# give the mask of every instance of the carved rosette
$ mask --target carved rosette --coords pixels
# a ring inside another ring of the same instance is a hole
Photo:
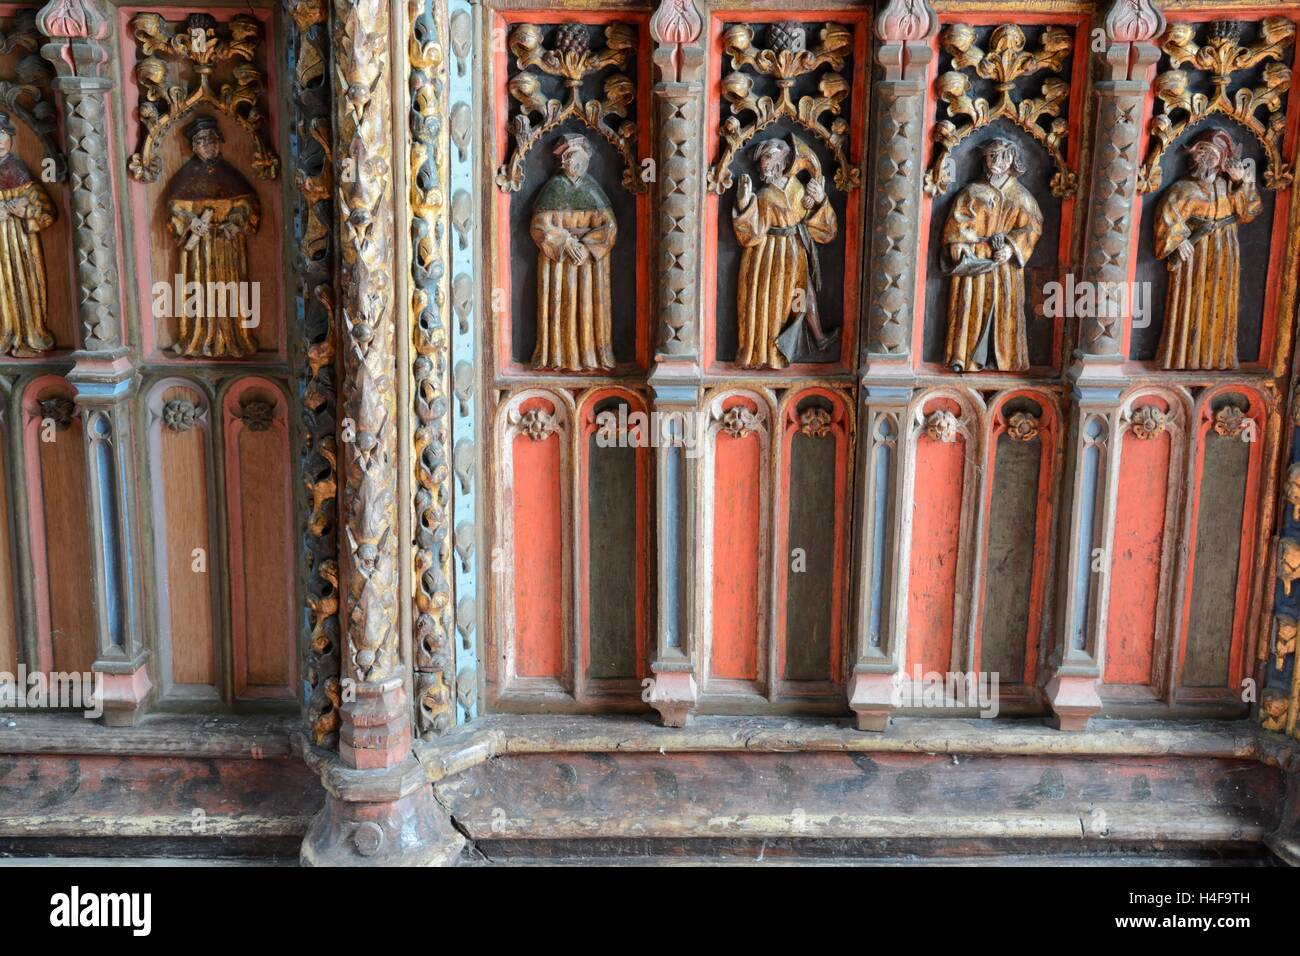
[[[413,551],[414,661],[417,729],[422,735],[443,732],[454,726],[454,632],[450,375],[449,370],[450,329],[447,284],[448,233],[446,188],[448,172],[447,113],[446,10],[441,4],[409,0],[407,26],[410,72],[410,225],[412,288],[410,308],[414,388],[414,547]]]
[[[280,164],[263,133],[270,121],[265,109],[266,93],[264,77],[257,64],[261,24],[251,15],[237,14],[223,25],[207,13],[191,13],[178,29],[158,13],[141,13],[132,18],[131,28],[140,48],[134,74],[142,96],[138,111],[143,133],[141,149],[129,159],[129,175],[141,182],[155,182],[162,172],[162,140],[198,108],[206,105],[234,119],[253,141],[252,168],[261,179],[275,179]],[[178,83],[169,61],[181,75]],[[222,79],[213,78],[220,68]]]
[[[959,420],[955,414],[945,409],[937,409],[924,417],[924,430],[927,436],[932,440],[944,443],[951,443],[956,440],[959,430]]]
[[[549,49],[542,28],[534,24],[517,24],[510,33],[509,47],[519,71],[508,82],[509,93],[519,106],[509,125],[514,147],[506,163],[497,170],[496,183],[504,191],[518,191],[525,181],[524,162],[529,152],[550,132],[570,121],[584,125],[616,148],[624,160],[622,183],[631,192],[643,192],[648,186],[642,181],[635,153],[637,126],[630,109],[635,101],[635,83],[622,70],[628,66],[636,47],[636,29],[628,24],[612,23],[603,27],[603,47],[593,49],[591,28],[578,22],[559,25],[549,38]],[[564,100],[547,97],[539,73],[560,78],[566,91]],[[591,76],[601,76],[602,97],[584,99],[583,84]],[[453,138],[457,134],[453,115]]]
[[[936,124],[932,133],[935,144],[933,159],[925,176],[925,191],[934,197],[948,191],[954,179],[952,153],[969,135],[997,121],[1010,122],[1033,138],[1047,153],[1056,169],[1050,182],[1053,196],[1073,196],[1078,178],[1065,159],[1064,144],[1069,124],[1064,114],[1070,89],[1067,63],[1074,47],[1071,31],[1056,25],[1044,27],[1038,38],[1036,49],[1028,49],[1024,31],[1014,23],[998,25],[989,36],[987,52],[976,45],[977,32],[974,26],[958,23],[947,26],[941,37],[941,47],[950,59],[950,69],[937,77],[935,94],[945,105],[945,118]],[[998,94],[995,102],[974,95],[972,75],[994,83]],[[1038,95],[1028,95],[1021,80],[1042,73],[1046,74],[1038,85]]]
[[[390,5],[384,0],[334,0],[336,182],[339,225],[339,309],[344,337],[341,434],[344,482],[342,535],[348,552],[347,671],[359,681],[378,683],[401,673],[397,622],[398,568],[396,352],[393,292],[389,271],[394,257],[390,78],[387,44]]]
[[[832,432],[832,416],[830,411],[824,408],[814,406],[806,409],[799,414],[799,429],[803,435],[813,438],[822,438],[830,436]]]
[[[1169,58],[1170,68],[1158,74],[1153,86],[1162,110],[1151,119],[1151,140],[1138,185],[1143,193],[1158,190],[1162,181],[1161,161],[1164,153],[1190,129],[1215,114],[1227,117],[1246,129],[1262,146],[1266,162],[1262,179],[1264,187],[1275,190],[1288,188],[1293,180],[1293,169],[1280,152],[1286,126],[1285,96],[1291,85],[1290,63],[1296,27],[1288,17],[1269,17],[1259,22],[1257,39],[1243,44],[1241,23],[1222,19],[1203,26],[1182,21],[1169,24],[1158,45]],[[1242,85],[1228,92],[1244,73],[1262,64],[1253,85]],[[1192,70],[1208,75],[1212,92],[1199,92]]]
[[[1168,424],[1168,414],[1155,405],[1145,405],[1133,411],[1129,420],[1129,433],[1139,440],[1149,440],[1157,437],[1164,432]]]
[[[850,93],[851,79],[843,74],[853,49],[853,30],[847,26],[830,22],[818,31],[815,43],[809,47],[805,28],[797,22],[787,21],[766,25],[761,44],[757,43],[754,28],[744,23],[728,26],[723,37],[723,51],[730,59],[731,71],[722,77],[721,88],[731,113],[721,124],[722,151],[707,176],[707,188],[720,195],[733,185],[734,175],[730,167],[737,154],[761,131],[782,119],[808,130],[830,150],[836,161],[835,185],[844,192],[860,187],[861,173],[849,160],[849,123],[842,114]],[[796,103],[791,92],[797,79],[809,75],[817,76],[817,95],[804,95]],[[756,81],[757,76],[774,80],[776,96],[767,95]]]
[[[741,403],[724,410],[721,419],[721,430],[732,438],[739,439],[747,437],[761,427],[763,420],[762,416]]]
[[[1225,405],[1214,412],[1213,429],[1216,434],[1225,438],[1240,438],[1253,424],[1253,420],[1240,408],[1234,405]]]
[[[333,225],[334,221],[329,11],[325,0],[285,0],[290,23],[287,40],[294,66],[290,96],[294,134],[292,164],[295,171],[294,221],[297,225],[295,266],[301,376],[299,382],[302,407],[302,445],[299,467],[306,493],[304,501],[304,589],[307,608],[303,634],[307,719],[312,741],[319,746],[332,746],[339,728],[341,703],[338,544],[338,406],[333,288]]]
[[[1030,442],[1036,440],[1039,436],[1041,425],[1040,416],[1027,412],[1014,412],[1007,421],[1006,433],[1012,440],[1020,442]]]

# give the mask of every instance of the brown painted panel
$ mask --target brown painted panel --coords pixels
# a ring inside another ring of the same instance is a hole
[[[562,434],[556,432],[539,441],[520,433],[513,439],[513,492],[515,611],[515,671],[521,677],[562,677],[564,666],[563,563],[564,559],[562,495],[560,467]]]
[[[1152,676],[1165,527],[1172,435],[1167,431],[1151,438],[1139,439],[1129,432],[1123,438],[1115,524],[1107,630],[1105,684],[1149,684]]]
[[[291,525],[287,482],[291,471],[285,430],[278,425],[260,431],[245,427],[239,429],[238,444],[241,523],[244,582],[245,660],[235,665],[243,668],[245,687],[288,688],[294,674],[294,632],[291,607],[294,595],[293,566],[288,545]]]
[[[712,632],[709,674],[715,678],[753,681],[758,679],[759,579],[767,580],[761,564],[761,526],[763,502],[761,489],[762,443],[759,431],[735,438],[722,431],[716,435],[713,515]]]
[[[1222,687],[1227,685],[1237,589],[1244,504],[1251,445],[1237,437],[1223,437],[1211,431],[1206,434],[1199,499],[1190,613],[1181,683],[1185,687]]]
[[[594,432],[589,438],[587,513],[589,560],[587,589],[590,635],[588,678],[634,678],[637,672],[638,580],[637,527],[638,504],[637,485],[637,449],[632,447],[601,447]]]
[[[75,419],[69,428],[54,431],[55,440],[51,442],[38,441],[45,530],[53,668],[57,671],[89,671],[96,655],[95,621],[90,582],[92,553],[86,499],[86,465],[79,419]]]
[[[1042,440],[1018,441],[1004,433],[998,437],[989,517],[980,670],[999,673],[1001,683],[1023,683],[1031,607]]]
[[[160,496],[166,532],[166,554],[158,559],[165,560],[167,577],[167,612],[170,626],[171,681],[175,684],[211,685],[216,682],[212,587],[211,575],[220,571],[212,566],[216,558],[209,526],[209,488],[207,434],[200,426],[177,432],[161,424],[158,437],[161,454],[160,485],[153,492]],[[178,387],[168,389],[162,400],[185,399],[200,406],[203,397],[190,388]],[[203,549],[205,556],[201,571],[196,571],[194,549]]]
[[[780,556],[786,577],[785,641],[784,680],[832,680],[832,632],[834,621],[834,602],[836,523],[836,442],[832,436],[812,437],[799,432],[792,437],[790,444],[790,471],[786,499],[789,503],[789,527],[785,554]],[[802,552],[802,571],[793,567],[795,548]]]

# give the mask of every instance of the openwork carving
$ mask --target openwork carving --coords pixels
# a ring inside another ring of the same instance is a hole
[[[51,421],[59,432],[70,428],[77,409],[74,400],[65,396],[55,396],[48,398],[40,399],[38,404],[42,421]]]
[[[610,143],[622,156],[624,163],[622,183],[631,193],[645,190],[635,158],[636,124],[628,115],[635,96],[635,83],[620,70],[626,67],[636,46],[636,30],[628,24],[614,23],[603,27],[604,49],[592,50],[590,26],[573,23],[558,26],[550,38],[554,49],[545,48],[543,30],[535,24],[518,24],[511,32],[509,46],[520,71],[507,83],[510,94],[520,105],[509,126],[515,144],[509,160],[497,170],[496,183],[502,191],[519,191],[525,180],[524,161],[530,151],[545,135],[569,120],[581,123]],[[585,77],[611,70],[604,78],[602,99],[583,99],[582,88]],[[533,70],[562,79],[567,93],[564,100],[546,97],[540,77]]]
[[[415,506],[413,572],[415,698],[418,729],[421,734],[444,732],[454,724],[453,681],[454,667],[453,575],[450,359],[450,312],[447,288],[448,145],[446,131],[447,101],[446,24],[424,0],[409,0],[407,29],[410,69],[410,144],[409,148],[412,267],[410,316],[414,387],[413,481]]]
[[[534,441],[539,441],[547,439],[558,430],[558,422],[555,415],[541,408],[536,407],[521,413],[518,408],[512,409],[509,415],[509,422]]]
[[[1300,541],[1293,538],[1283,538],[1279,541],[1277,561],[1277,576],[1282,585],[1284,594],[1291,596],[1293,583],[1300,578]]]
[[[8,54],[21,51],[25,53],[17,62],[15,77],[0,79],[0,109],[19,120],[35,134],[49,163],[48,175],[41,176],[43,181],[63,181],[67,175],[67,162],[57,142],[57,120],[50,92],[50,85],[54,70],[42,58],[39,51],[45,39],[37,28],[35,11],[25,10],[17,13],[11,29],[7,32],[0,30],[0,53]]]
[[[1290,187],[1294,171],[1279,153],[1286,126],[1283,97],[1291,86],[1291,71],[1286,65],[1295,34],[1295,24],[1285,17],[1271,17],[1260,21],[1258,40],[1242,45],[1242,24],[1220,19],[1204,27],[1204,44],[1196,42],[1202,28],[1186,22],[1170,23],[1159,44],[1172,65],[1155,79],[1154,91],[1164,110],[1151,119],[1152,142],[1139,175],[1139,191],[1150,192],[1161,187],[1161,160],[1166,150],[1188,130],[1214,114],[1231,117],[1259,141],[1265,155],[1264,186],[1275,190]],[[1228,90],[1236,75],[1261,63],[1265,64],[1255,85],[1243,86],[1230,95]],[[1182,68],[1185,64],[1210,74],[1212,93],[1193,92],[1193,76]]]
[[[924,429],[927,436],[933,440],[945,443],[951,443],[955,441],[959,430],[959,421],[956,415],[947,409],[938,409],[928,414],[924,420]]]
[[[722,415],[721,424],[722,430],[731,437],[737,439],[746,437],[758,429],[762,423],[762,417],[742,403],[727,409]]]
[[[1006,434],[1013,440],[1021,442],[1031,442],[1038,438],[1041,427],[1040,417],[1030,412],[1016,412],[1011,415],[1007,423]]]
[[[1276,634],[1274,647],[1275,663],[1276,669],[1280,670],[1284,668],[1287,657],[1295,653],[1297,645],[1297,621],[1294,616],[1287,614],[1277,614],[1275,618],[1276,624]]]
[[[805,436],[816,438],[828,437],[832,432],[832,415],[827,409],[814,406],[804,410],[799,416],[800,430]]]
[[[1134,410],[1131,415],[1129,423],[1129,431],[1136,439],[1147,440],[1157,437],[1165,431],[1168,423],[1168,415],[1161,409],[1154,405],[1147,405]]]
[[[232,117],[249,135],[254,145],[252,167],[260,179],[275,179],[279,162],[263,134],[270,121],[263,107],[266,96],[263,74],[256,65],[261,28],[257,20],[241,13],[222,26],[210,14],[191,13],[178,33],[160,14],[144,13],[132,18],[131,27],[144,57],[137,63],[135,73],[142,99],[138,110],[145,133],[142,148],[129,159],[129,175],[142,182],[155,182],[162,171],[161,145],[167,134],[203,104]],[[183,73],[192,72],[193,76],[174,83],[169,75],[168,59],[177,64]],[[230,64],[229,77],[214,87],[213,73],[224,64]]]
[[[1058,198],[1074,194],[1078,177],[1067,165],[1063,147],[1069,125],[1063,114],[1070,89],[1064,66],[1071,54],[1073,42],[1070,32],[1058,25],[1043,28],[1036,50],[1027,50],[1025,33],[1015,24],[1001,24],[990,33],[988,52],[976,46],[976,28],[965,24],[952,24],[943,31],[940,45],[951,58],[951,69],[937,77],[936,94],[946,105],[946,117],[934,127],[935,154],[923,181],[927,195],[941,195],[951,187],[954,175],[952,153],[968,136],[998,120],[1005,120],[1031,136],[1047,152],[1056,170],[1051,179],[1051,193]],[[998,95],[995,102],[973,95],[972,73],[981,79],[993,81]],[[1017,95],[1017,81],[1045,71],[1038,96]]]
[[[1214,412],[1213,429],[1217,435],[1227,438],[1239,438],[1254,421],[1240,408],[1234,405],[1225,405]]]
[[[730,25],[723,37],[723,50],[731,59],[731,72],[722,77],[722,93],[730,105],[731,114],[720,124],[723,149],[707,178],[707,188],[720,195],[732,186],[734,177],[730,167],[737,154],[760,132],[782,118],[803,127],[824,143],[836,158],[835,186],[844,191],[857,189],[861,180],[860,170],[851,165],[847,153],[849,125],[841,113],[850,91],[850,79],[841,74],[852,51],[853,35],[851,28],[831,22],[819,30],[817,43],[809,50],[804,26],[787,20],[766,26],[764,36],[765,46],[755,46],[755,28],[745,24]],[[818,96],[806,95],[795,101],[791,93],[797,78],[818,73]],[[757,91],[754,74],[775,78],[776,98]],[[748,112],[754,120],[743,124],[741,117]],[[827,127],[825,115],[832,117]]]
[[[1288,468],[1283,493],[1284,500],[1291,506],[1293,521],[1300,522],[1300,463],[1295,463]]]
[[[167,429],[174,432],[185,432],[190,430],[200,421],[201,413],[192,401],[182,398],[178,398],[168,401],[164,406],[162,412],[162,422]]]
[[[245,427],[254,432],[261,432],[269,430],[275,419],[275,403],[261,398],[250,398],[241,404],[238,417]]]

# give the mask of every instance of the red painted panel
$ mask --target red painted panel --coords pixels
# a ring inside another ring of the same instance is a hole
[[[1117,500],[1106,647],[1105,684],[1150,684],[1154,650],[1172,436],[1167,431],[1150,439],[1139,439],[1128,433],[1123,439]]]
[[[716,436],[715,453],[712,594],[712,646],[709,672],[712,678],[758,680],[759,580],[768,580],[760,565],[761,545],[760,534],[763,503],[761,497],[762,442],[758,431],[737,439],[721,431]]]
[[[540,441],[522,434],[515,437],[513,447],[513,492],[516,673],[522,677],[563,677],[563,617],[562,570],[564,566],[561,477],[561,434],[557,432]]]
[[[910,678],[917,665],[923,673],[932,671],[945,672],[950,669],[957,565],[959,552],[966,445],[961,437],[950,443],[940,442],[922,434],[917,447],[910,565],[906,671]]]

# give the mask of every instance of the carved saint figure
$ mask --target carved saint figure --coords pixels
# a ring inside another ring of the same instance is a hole
[[[539,249],[538,271],[537,341],[532,361],[533,368],[569,371],[613,370],[615,366],[612,341],[610,255],[617,237],[617,225],[609,198],[588,171],[592,149],[586,138],[575,133],[561,136],[554,150],[561,170],[541,188],[533,209],[530,232]]]
[[[944,270],[950,279],[945,366],[956,372],[974,372],[990,366],[1009,372],[1029,369],[1025,309],[1024,270],[1042,233],[1043,217],[1037,201],[1017,178],[1024,172],[1024,161],[1016,143],[997,137],[983,145],[985,179],[965,186],[954,200],[943,230]]]
[[[183,284],[184,309],[178,319],[178,337],[172,349],[182,355],[233,359],[254,353],[257,347],[240,311],[248,297],[247,238],[257,232],[261,207],[250,182],[221,156],[223,139],[215,119],[202,115],[184,129],[194,155],[178,171],[170,185],[167,208],[172,229],[180,248],[178,276]]]
[[[28,358],[53,347],[54,341],[46,325],[47,303],[46,272],[38,232],[55,222],[55,207],[43,186],[33,178],[27,166],[13,151],[15,129],[8,114],[0,112],[0,352]]]
[[[803,351],[820,352],[834,340],[821,329],[816,295],[821,285],[820,262],[815,245],[831,242],[837,234],[837,217],[827,197],[817,158],[809,147],[792,134],[789,142],[774,138],[759,142],[750,149],[763,185],[756,194],[749,176],[741,175],[731,221],[742,249],[737,296],[739,328],[738,366],[749,369],[779,369],[800,358]],[[805,169],[812,174],[806,186],[797,174]]]
[[[1216,129],[1189,146],[1191,173],[1170,186],[1160,203],[1154,225],[1155,256],[1165,260],[1169,273],[1164,325],[1157,360],[1163,369],[1236,369],[1240,258],[1236,225],[1254,220],[1264,208],[1256,187],[1254,161],[1239,158],[1239,149],[1229,133]]]

